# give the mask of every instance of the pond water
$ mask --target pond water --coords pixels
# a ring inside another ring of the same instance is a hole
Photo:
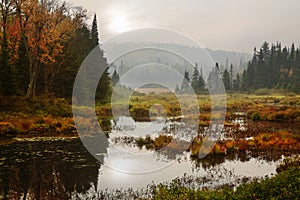
[[[84,199],[96,197],[98,191],[107,189],[111,190],[116,189],[126,189],[130,188],[139,189],[143,188],[152,183],[163,183],[170,182],[173,178],[178,178],[185,184],[190,187],[197,188],[213,188],[223,184],[237,184],[246,178],[260,177],[275,174],[279,160],[268,161],[261,158],[253,158],[246,155],[230,157],[224,156],[198,160],[191,159],[188,152],[184,152],[173,159],[164,154],[155,152],[144,148],[140,149],[129,141],[124,142],[123,137],[143,137],[147,135],[154,137],[158,135],[160,131],[168,131],[167,134],[172,134],[173,126],[177,127],[182,125],[182,123],[159,120],[155,123],[143,122],[135,122],[121,131],[118,122],[114,124],[109,141],[106,154],[102,154],[104,163],[99,162],[92,156],[86,150],[79,139],[71,139],[31,141],[26,141],[0,146],[0,199]],[[189,136],[180,132],[176,137],[185,139]],[[132,123],[131,119],[122,118],[121,122],[128,122]]]
[[[218,178],[211,179],[211,184],[215,186],[227,183],[234,183],[236,179],[246,177],[252,178],[275,174],[279,160],[266,160],[258,158],[252,158],[246,155],[243,157],[218,157],[196,161],[191,159],[189,152],[184,152],[174,158],[162,151],[158,152],[147,150],[144,148],[141,149],[134,145],[131,137],[145,137],[147,134],[153,138],[157,137],[161,132],[182,140],[188,141],[197,134],[189,131],[185,126],[184,131],[180,131],[180,127],[184,127],[183,123],[171,121],[135,122],[133,127],[124,128],[121,132],[118,128],[118,121],[115,121],[113,130],[110,135],[110,144],[107,150],[107,154],[104,160],[104,165],[100,168],[99,183],[99,189],[112,188],[142,188],[151,183],[156,183],[169,182],[174,178],[187,176],[192,177],[204,177],[213,176],[218,173]],[[239,118],[235,123],[240,123],[243,128],[244,126],[243,120]],[[120,119],[123,123],[124,118]],[[228,175],[226,172],[230,172]]]

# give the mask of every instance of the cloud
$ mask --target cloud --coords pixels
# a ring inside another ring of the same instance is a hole
[[[297,8],[300,8],[300,1],[296,0],[287,0],[283,1],[271,0],[243,0],[239,1],[233,0],[191,0],[187,1],[175,0],[154,0],[150,1],[146,0],[109,0],[91,0],[87,1],[79,0],[68,0],[79,6],[80,5],[86,8],[91,12],[96,12],[98,16],[102,37],[105,39],[115,34],[109,28],[111,19],[116,15],[124,15],[133,28],[139,28],[152,26],[173,29],[184,33],[192,37],[204,46],[216,49],[222,49],[251,52],[254,46],[259,46],[265,40],[271,42],[282,41],[284,45],[290,45],[292,41],[299,44],[300,40],[299,36],[300,32],[300,13]]]

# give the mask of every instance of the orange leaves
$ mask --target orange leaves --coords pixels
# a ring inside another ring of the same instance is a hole
[[[11,46],[15,49],[17,49],[16,42],[20,41],[21,34],[23,34],[26,38],[29,51],[30,55],[33,56],[35,61],[46,64],[54,64],[61,55],[63,51],[63,43],[64,43],[71,39],[72,35],[74,32],[74,26],[71,21],[69,15],[68,10],[65,4],[60,4],[54,1],[49,4],[45,5],[40,4],[38,0],[28,0],[26,1],[17,1],[15,7],[22,12],[21,13],[17,13],[13,21],[14,23],[10,25],[10,30],[11,40],[15,43]]]
[[[276,133],[264,133],[254,138],[254,141],[258,144],[258,148],[264,148],[262,149],[273,148],[278,148],[282,150],[286,150],[290,149],[299,148],[299,144],[297,140],[293,134],[288,132],[282,131],[280,131]]]

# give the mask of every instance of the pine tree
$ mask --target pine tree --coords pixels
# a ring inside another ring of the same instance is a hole
[[[268,79],[267,86],[268,88],[272,88],[275,84],[274,84],[276,77],[275,72],[276,68],[275,64],[276,60],[276,49],[275,45],[272,45],[271,47],[270,58],[268,63],[269,65]]]
[[[292,44],[289,58],[290,66],[293,66],[295,62],[295,46],[293,42]]]
[[[254,84],[254,88],[256,89],[260,88],[264,88],[266,85],[266,77],[265,79],[266,74],[264,56],[264,51],[261,47],[260,52],[258,55],[258,59],[257,64],[255,68]]]
[[[248,89],[247,80],[247,72],[245,69],[242,74],[241,87],[241,89],[242,91],[246,91]]]
[[[254,63],[253,65],[254,61],[253,63],[249,62],[248,65],[246,80],[245,79],[246,83],[246,88],[248,88],[248,90],[252,88],[254,84],[255,74],[254,65],[253,67]]]
[[[222,82],[221,84],[222,79],[220,71],[219,65],[220,64],[216,63],[216,66],[210,71],[207,82],[208,84],[208,89],[209,89],[211,94],[216,94],[222,91]]]
[[[205,89],[205,82],[203,76],[202,68],[201,67],[198,81],[198,85],[199,91],[200,92]]]
[[[106,58],[104,57],[104,53],[102,49],[100,49],[99,42],[99,35],[98,33],[97,18],[95,13],[92,25],[91,36],[91,44],[92,44],[91,48],[99,48],[98,51],[100,55],[99,60],[99,66],[97,66],[101,69],[91,69],[94,70],[103,70],[104,68],[104,72],[101,77],[99,81],[97,90],[96,95],[96,99],[100,101],[100,103],[106,103],[110,97],[112,89],[111,86],[111,80],[109,76],[108,69],[108,64]],[[92,80],[96,80],[99,78],[95,77],[91,77]],[[89,72],[89,74],[93,74],[93,72]]]
[[[227,69],[225,69],[223,73],[222,79],[223,79],[224,86],[226,90],[230,90],[231,89],[230,84],[230,77],[229,73]]]
[[[179,93],[180,91],[179,85],[177,84],[175,88],[175,93]]]
[[[95,46],[99,45],[99,35],[98,31],[97,18],[96,14],[94,14],[94,18],[92,23],[91,38],[93,47],[97,47]]]
[[[248,64],[247,70],[243,72],[241,82],[241,89],[245,90],[248,89],[271,88],[283,89],[293,91],[299,91],[298,86],[300,82],[298,78],[296,78],[300,76],[299,70],[300,60],[298,55],[299,53],[299,49],[295,49],[294,43],[289,50],[287,47],[282,48],[280,43],[275,44],[277,45],[272,44],[270,49],[268,44],[266,41],[261,47],[258,54],[255,47],[254,51],[254,55],[252,60]]]
[[[234,81],[233,87],[235,91],[239,91],[241,86],[241,80],[240,75],[238,72]]]
[[[195,63],[194,70],[193,72],[191,85],[195,92],[198,92],[199,88],[199,84],[198,80],[199,82],[199,76],[198,65],[199,64]]]
[[[112,80],[112,85],[115,86],[119,81],[119,75],[115,69],[112,75],[111,82]]]
[[[289,72],[290,70],[288,58],[289,54],[287,49],[288,48],[284,47],[280,55],[280,76],[278,86],[279,84],[280,89],[287,89],[287,88],[289,81]]]
[[[189,78],[189,74],[186,70],[184,73],[184,78],[181,85],[181,89],[182,91],[186,91],[189,87],[190,79]]]
[[[294,86],[293,87],[293,91],[297,93],[300,93],[300,49],[297,49],[295,53],[295,61],[294,65],[295,65],[293,68],[293,82]]]
[[[109,101],[111,94],[112,90],[111,85],[111,79],[109,78],[108,67],[107,67],[104,72],[99,81],[99,82],[96,94],[96,100],[99,100],[100,103],[107,103]]]
[[[230,69],[230,90],[232,90],[233,86],[233,65],[231,62]]]

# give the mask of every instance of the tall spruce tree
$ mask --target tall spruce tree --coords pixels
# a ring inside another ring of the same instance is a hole
[[[295,46],[293,42],[292,44],[290,52],[289,61],[289,62],[292,67],[295,63]]]
[[[203,77],[204,76],[202,70],[202,69],[201,67],[198,81],[198,85],[199,91],[200,92],[205,89],[205,84],[206,86],[205,81]]]
[[[231,83],[230,79],[230,75],[227,69],[225,69],[223,73],[222,79],[223,79],[224,86],[226,90],[230,90],[231,89],[231,85],[230,87],[231,84],[230,81]]]
[[[300,49],[297,49],[295,53],[295,61],[293,69],[293,91],[300,94]]]
[[[256,89],[260,88],[264,88],[266,85],[266,67],[264,59],[264,50],[261,48],[259,53],[257,57],[258,57],[257,64],[255,68],[254,83],[254,88]]]
[[[91,35],[92,45],[94,45],[94,47],[98,45],[99,45],[99,35],[98,31],[97,18],[96,14],[94,14],[93,23],[92,21],[92,26]]]
[[[118,83],[119,79],[119,75],[115,69],[112,75],[111,82],[112,80],[112,85],[114,86]]]
[[[98,31],[97,18],[95,13],[92,25],[91,36],[91,44],[92,49],[95,48],[99,48],[100,55],[99,60],[100,63],[98,67],[102,68],[99,70],[104,70],[104,72],[101,77],[99,81],[97,90],[96,95],[96,99],[100,101],[102,103],[106,103],[108,100],[111,94],[111,80],[109,76],[108,69],[109,66],[108,65],[106,58],[104,57],[104,53],[102,49],[100,49],[99,42],[99,35]],[[93,80],[97,80],[97,77],[91,77],[91,81]],[[88,74],[92,74],[94,73],[90,71]]]
[[[247,82],[247,72],[245,69],[242,74],[241,85],[241,89],[242,91],[246,91],[248,87]]]
[[[188,71],[185,71],[184,74],[184,78],[181,85],[181,91],[187,91],[189,87],[190,80]]]
[[[231,62],[230,69],[230,90],[234,89],[233,88],[233,78],[234,80],[233,75],[233,65]]]
[[[233,81],[233,90],[238,91],[240,90],[240,82],[241,82],[239,73],[237,73],[236,77]]]
[[[198,65],[196,62],[194,68],[193,72],[191,85],[195,92],[198,92],[199,88],[199,84],[198,80],[199,82],[199,76]]]

